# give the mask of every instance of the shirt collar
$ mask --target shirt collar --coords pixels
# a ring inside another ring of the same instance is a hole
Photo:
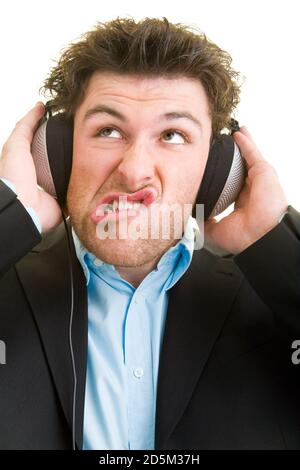
[[[159,261],[156,269],[158,270],[163,266],[171,262],[177,254],[179,249],[182,249],[182,254],[187,257],[187,268],[190,263],[192,258],[197,232],[199,233],[199,228],[196,219],[189,215],[182,238],[163,255]],[[109,267],[115,270],[114,266],[104,262],[86,249],[78,237],[73,227],[72,228],[72,234],[77,257],[83,269],[86,279],[86,284],[88,285],[90,281],[90,271],[87,262],[87,256],[96,266]],[[168,290],[175,284],[176,280],[176,279],[169,285]]]

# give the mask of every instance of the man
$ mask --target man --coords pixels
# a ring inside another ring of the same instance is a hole
[[[193,220],[189,215],[184,219],[182,239],[175,239],[176,222],[170,221],[171,236],[164,238],[100,238],[97,230],[103,218],[103,203],[112,203],[120,194],[148,202],[145,209],[128,217],[142,221],[153,206],[194,204],[204,171],[212,139],[228,124],[232,111],[238,102],[239,88],[227,54],[200,34],[162,20],[147,19],[138,23],[128,19],[118,19],[97,27],[67,49],[45,83],[45,89],[52,93],[52,109],[73,120],[73,162],[67,197],[67,208],[72,229],[70,272],[67,240],[60,228],[53,232],[61,220],[59,205],[50,195],[38,189],[30,147],[35,129],[44,112],[44,106],[40,102],[18,123],[4,146],[0,163],[1,189],[0,221],[1,225],[1,338],[7,349],[6,364],[0,367],[0,448],[68,449],[133,449],[300,448],[299,372],[291,360],[293,340],[299,338],[300,216],[288,203],[275,171],[258,150],[246,127],[233,135],[248,165],[247,180],[231,214],[218,222],[212,220],[205,225],[205,236],[231,255],[222,258],[204,249],[193,252]],[[41,245],[39,231],[50,234]]]

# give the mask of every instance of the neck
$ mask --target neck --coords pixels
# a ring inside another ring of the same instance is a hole
[[[156,267],[159,260],[161,256],[158,257],[158,258],[142,265],[143,266],[133,267],[114,266],[122,278],[131,284],[136,288],[140,285],[144,278]]]

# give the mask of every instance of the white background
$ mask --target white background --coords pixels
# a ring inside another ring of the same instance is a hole
[[[300,210],[299,176],[300,172],[299,128],[300,90],[299,63],[300,36],[299,15],[300,4],[299,0],[196,0],[153,0],[146,2],[131,0],[106,2],[98,0],[71,1],[57,0],[42,2],[31,0],[3,0],[0,4],[0,75],[1,79],[0,96],[1,109],[0,144],[1,147],[18,119],[23,115],[40,99],[39,88],[62,48],[95,25],[97,21],[105,21],[120,16],[131,16],[138,20],[147,17],[166,17],[172,22],[188,23],[201,29],[210,39],[229,52],[233,58],[233,67],[240,71],[246,79],[242,89],[241,100],[236,117],[242,125],[246,125],[266,159],[276,168],[290,204]]]

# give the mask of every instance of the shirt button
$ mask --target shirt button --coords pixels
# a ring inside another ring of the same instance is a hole
[[[94,265],[98,267],[102,265],[103,263],[104,262],[96,258],[94,261]]]
[[[136,294],[134,301],[135,304],[138,304],[140,300],[140,295],[142,294]]]
[[[143,377],[144,373],[143,369],[140,367],[136,368],[133,371],[134,376],[139,379]]]

